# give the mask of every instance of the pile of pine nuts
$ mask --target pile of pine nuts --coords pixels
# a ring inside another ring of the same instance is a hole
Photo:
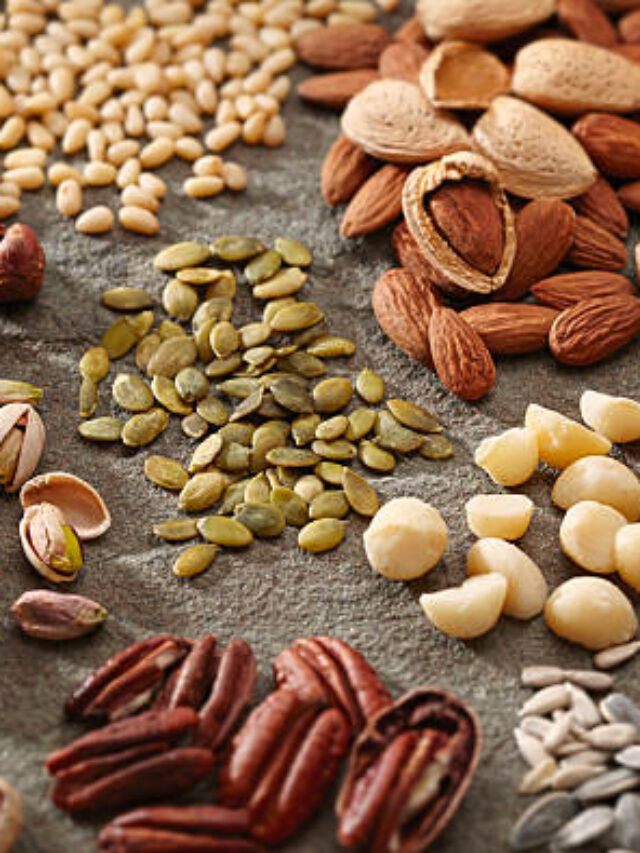
[[[0,13],[0,151],[6,152],[0,186],[0,221],[19,212],[21,191],[34,191],[48,182],[56,189],[56,207],[63,216],[76,217],[76,230],[90,235],[110,231],[116,216],[104,204],[85,208],[84,195],[92,188],[116,185],[120,193],[119,223],[126,229],[149,236],[159,231],[157,212],[167,187],[153,172],[176,157],[190,164],[193,174],[182,183],[185,194],[197,199],[213,197],[226,190],[241,191],[248,180],[243,166],[219,156],[236,141],[274,148],[285,143],[286,129],[280,110],[292,87],[287,73],[296,62],[295,42],[303,33],[322,26],[371,21],[376,17],[376,8],[366,0],[151,0],[129,10],[118,3],[99,0],[7,0],[5,13]],[[388,11],[398,0],[377,0]]]

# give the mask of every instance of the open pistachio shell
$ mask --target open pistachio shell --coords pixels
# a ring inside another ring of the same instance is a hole
[[[6,492],[16,492],[31,475],[37,466],[43,451],[45,440],[45,431],[41,418],[32,406],[27,403],[15,403],[3,406],[0,410],[0,445],[16,425],[23,427],[24,431],[15,470],[10,482],[5,485]]]
[[[45,561],[40,553],[44,543],[38,541],[43,525],[43,506],[48,517],[45,521],[45,525],[57,524],[62,532],[65,519],[57,508],[48,504],[40,504],[27,507],[19,526],[19,534],[24,553],[28,560],[38,573],[46,579],[54,583],[72,582],[76,579],[78,572],[74,571],[67,572],[57,571],[50,563]],[[52,548],[52,543],[46,542],[48,548]]]
[[[110,527],[111,517],[108,508],[96,490],[82,479],[64,472],[52,472],[36,477],[24,484],[21,491],[20,498],[23,508],[31,507],[43,502],[51,503],[61,511],[67,524],[73,528],[80,539],[92,539],[98,537]]]

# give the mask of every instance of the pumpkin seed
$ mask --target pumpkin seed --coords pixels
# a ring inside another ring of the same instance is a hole
[[[307,348],[307,352],[312,355],[319,357],[328,358],[349,356],[354,354],[356,347],[355,343],[347,339],[337,336],[325,335],[313,341]]]
[[[266,467],[267,461],[266,457],[268,452],[275,448],[285,446],[288,437],[289,427],[285,422],[270,421],[257,428],[252,438],[252,448],[250,468],[252,472],[256,473],[262,470]]]
[[[279,484],[288,488],[293,489],[300,475],[299,469],[294,467],[276,466],[276,471]]]
[[[302,414],[312,413],[314,408],[313,401],[305,384],[300,383],[295,377],[290,378],[280,378],[273,382],[270,387],[271,392],[277,403],[292,412]]]
[[[122,311],[138,311],[145,308],[151,307],[153,303],[151,297],[146,291],[141,288],[131,287],[117,287],[109,290],[103,293],[100,298],[101,304],[110,309]]]
[[[192,319],[192,325],[194,330],[199,329],[210,321],[216,323],[229,320],[233,313],[233,303],[231,299],[222,297],[216,297],[208,299],[200,304]]]
[[[29,383],[12,380],[0,379],[0,404],[25,402],[35,406],[40,402],[44,395],[42,389]]]
[[[154,441],[166,428],[170,418],[165,410],[154,408],[146,412],[134,415],[124,425],[122,432],[122,440],[125,445],[131,447],[137,447],[144,446]]]
[[[254,322],[241,327],[238,331],[240,336],[241,344],[244,349],[248,349],[259,346],[266,342],[269,338],[271,334],[271,328],[266,322]]]
[[[267,302],[263,311],[263,317],[262,315],[263,322],[267,323],[271,327],[271,322],[275,316],[282,308],[298,304],[296,299],[292,297],[286,297],[284,298],[278,299]]]
[[[206,376],[213,378],[217,378],[230,375],[238,369],[242,364],[242,357],[237,353],[234,354],[224,359],[217,359],[208,363],[205,369]]]
[[[360,407],[356,409],[349,414],[348,419],[348,427],[346,433],[346,439],[353,441],[358,441],[366,435],[373,429],[377,415],[374,410]]]
[[[254,299],[277,299],[294,295],[301,290],[308,278],[307,274],[297,267],[291,267],[278,272],[254,287],[253,292]]]
[[[245,362],[250,365],[262,365],[269,360],[273,358],[275,351],[273,347],[269,346],[259,346],[246,349],[242,357]]]
[[[183,337],[172,337],[162,343],[151,358],[148,365],[148,375],[160,375],[173,379],[183,368],[191,366],[196,361],[197,353],[195,343],[192,337],[187,336]]]
[[[360,460],[364,465],[372,470],[380,472],[388,473],[394,470],[396,464],[396,460],[393,454],[371,441],[365,440],[360,442],[358,450],[358,455]]]
[[[217,391],[222,393],[229,397],[239,399],[245,399],[257,391],[262,387],[259,381],[254,378],[242,377],[236,377],[222,382],[218,384]]]
[[[345,466],[342,475],[342,484],[345,494],[347,500],[352,509],[359,514],[364,516],[371,517],[375,515],[379,508],[379,500],[376,492],[370,484],[363,478]]]
[[[214,325],[210,334],[210,343],[214,353],[219,358],[227,358],[239,348],[240,344],[240,338],[238,333],[234,326],[227,320],[222,320]]]
[[[385,392],[385,384],[384,380],[380,375],[368,368],[364,368],[359,374],[356,381],[356,389],[358,393],[364,401],[370,404],[377,404],[383,399]]]
[[[196,473],[202,471],[213,463],[223,446],[223,439],[218,433],[210,436],[197,446],[193,454],[189,463],[188,469],[190,473]]]
[[[95,419],[86,421],[78,425],[78,432],[84,438],[92,441],[103,442],[110,442],[120,440],[124,424],[116,418],[108,417],[101,417]]]
[[[157,375],[153,377],[151,385],[151,390],[157,402],[174,414],[185,416],[191,414],[192,410],[191,406],[184,402],[177,391],[174,380],[163,376]]]
[[[269,467],[271,468],[266,468],[264,472],[267,479],[272,490],[281,487],[283,484],[279,477],[278,468]]]
[[[278,311],[270,322],[271,328],[276,331],[285,332],[295,331],[307,328],[319,322],[324,316],[322,310],[314,302],[299,302],[283,307]]]
[[[219,427],[227,423],[229,415],[224,404],[218,397],[208,396],[198,401],[196,409],[197,413],[208,423],[214,426]]]
[[[350,507],[344,492],[340,490],[323,491],[323,492],[313,499],[309,507],[309,516],[311,519],[334,518],[340,519],[348,515]]]
[[[327,370],[326,366],[321,360],[302,351],[297,351],[289,355],[284,357],[279,360],[279,365],[281,369],[301,376],[307,378],[317,378],[326,374]]]
[[[202,438],[208,433],[209,425],[206,420],[196,413],[193,413],[183,418],[181,422],[181,427],[184,434],[193,439],[198,439]]]
[[[209,508],[218,501],[225,487],[225,479],[220,472],[198,472],[185,484],[180,493],[178,500],[179,509],[189,512],[198,512]]]
[[[219,513],[225,515],[233,513],[236,507],[240,504],[244,502],[244,492],[247,481],[243,480],[231,484],[225,489],[221,504],[219,508]]]
[[[308,508],[306,502],[292,489],[282,486],[277,486],[271,490],[270,497],[271,502],[283,512],[287,524],[296,527],[300,527],[307,523],[308,519]]]
[[[271,488],[268,479],[264,473],[260,473],[247,482],[244,494],[244,501],[248,503],[256,503],[269,502],[270,498]]]
[[[84,353],[79,363],[79,369],[82,377],[98,383],[104,379],[108,374],[110,366],[109,356],[107,350],[103,347],[92,347]]]
[[[152,332],[141,339],[136,346],[135,355],[135,363],[139,370],[146,372],[151,358],[162,342],[162,339],[157,332]]]
[[[312,393],[316,412],[329,413],[336,412],[345,407],[351,400],[353,393],[353,388],[351,383],[348,379],[340,377],[334,377],[320,381],[314,388]]]
[[[88,418],[92,416],[97,408],[98,400],[98,386],[94,380],[87,378],[83,378],[80,388],[79,395],[79,415],[84,418]]]
[[[390,412],[383,411],[378,413],[375,425],[375,433],[379,444],[382,448],[403,453],[408,453],[418,449],[424,442],[423,436],[399,424]]]
[[[158,331],[161,341],[167,340],[170,338],[183,338],[186,336],[186,332],[180,324],[172,320],[165,319],[161,321],[158,327]]]
[[[341,486],[344,466],[340,465],[335,462],[323,460],[316,465],[313,472],[322,480],[330,485]]]
[[[239,422],[235,423],[230,423],[226,425],[219,430],[219,434],[223,439],[226,445],[235,442],[248,447],[251,445],[253,436],[256,428],[252,424]]]
[[[332,441],[337,439],[345,433],[349,424],[348,418],[342,415],[337,415],[319,424],[316,430],[316,438],[325,441]]]
[[[319,323],[315,324],[307,329],[296,333],[292,339],[294,344],[299,347],[303,347],[307,346],[321,337],[328,335],[328,327],[326,322],[323,318]]]
[[[307,247],[301,243],[287,238],[278,237],[275,241],[274,246],[276,250],[287,264],[294,266],[306,267],[310,265],[312,261],[312,257],[311,253]]]
[[[166,541],[185,541],[189,539],[194,538],[198,535],[198,531],[195,519],[182,517],[163,521],[154,525],[153,534]]]
[[[136,335],[137,340],[139,340],[147,334],[151,329],[154,322],[154,316],[152,311],[148,310],[131,316],[127,316],[123,318],[124,322],[130,326]]]
[[[237,290],[237,285],[236,278],[233,272],[229,270],[216,270],[220,275],[218,279],[209,284],[205,293],[205,299],[210,300],[216,298],[223,298],[231,300],[236,296]]]
[[[254,535],[263,538],[273,538],[278,536],[285,530],[286,522],[284,514],[280,508],[270,503],[244,503],[235,508],[235,519],[249,528]]]
[[[116,376],[112,388],[112,394],[115,401],[120,407],[128,411],[137,412],[144,412],[150,409],[154,403],[154,396],[150,387],[142,378],[136,375],[120,373]]]
[[[101,345],[106,351],[110,359],[118,359],[124,357],[133,347],[137,343],[139,336],[125,317],[117,321],[104,332],[101,341]]]
[[[182,399],[188,403],[197,401],[203,398],[208,394],[209,388],[209,383],[206,377],[202,371],[192,366],[181,369],[175,377],[175,388]]]
[[[411,429],[426,433],[441,432],[442,427],[436,418],[430,411],[423,407],[401,399],[390,399],[385,402],[387,407],[398,422]]]
[[[197,521],[197,529],[201,536],[209,542],[220,546],[231,547],[248,547],[253,541],[253,535],[250,529],[236,519],[228,518],[219,515],[206,517]]]
[[[237,442],[232,442],[223,446],[216,459],[217,464],[223,471],[245,471],[248,469],[250,460],[250,449],[244,445]]]
[[[281,419],[286,417],[289,413],[277,403],[270,392],[264,394],[262,405],[258,411],[258,415],[264,418],[273,419]]]
[[[192,287],[177,279],[172,279],[165,285],[162,296],[162,302],[164,309],[170,316],[182,321],[187,321],[192,317],[198,306],[199,299],[196,290]]]
[[[300,496],[308,505],[320,494],[324,491],[324,486],[321,480],[315,474],[308,474],[299,478],[294,486],[294,492]]]
[[[238,261],[247,260],[264,251],[265,247],[263,243],[256,238],[236,235],[228,235],[216,239],[211,245],[211,250],[214,256],[226,261]]]
[[[432,434],[424,436],[424,441],[419,450],[421,456],[428,459],[439,460],[450,458],[454,453],[454,448],[450,441],[446,436],[438,434]]]
[[[349,441],[343,439],[339,439],[331,442],[320,440],[315,440],[312,444],[311,448],[314,453],[323,458],[337,461],[341,461],[353,459],[357,453],[356,447]]]
[[[211,566],[215,559],[218,550],[216,545],[208,544],[198,544],[190,547],[181,552],[175,561],[173,567],[173,573],[178,577],[186,578],[195,576],[204,572]]]
[[[261,363],[251,365],[247,368],[246,373],[247,376],[258,376],[271,369],[271,367],[275,365],[276,361],[275,356],[271,356]]]
[[[271,278],[280,268],[282,261],[281,255],[276,251],[269,249],[254,257],[246,266],[244,270],[245,275],[249,284],[254,285]]]
[[[145,474],[150,481],[159,486],[166,489],[179,491],[184,487],[189,478],[187,472],[180,463],[167,457],[156,455],[151,455],[145,460],[144,467]]]
[[[301,529],[298,538],[298,544],[301,549],[314,553],[321,553],[336,548],[344,539],[346,527],[346,523],[340,520],[332,518],[323,518],[311,522]]]
[[[302,448],[278,447],[269,451],[266,455],[266,459],[270,464],[285,467],[308,467],[316,465],[319,461],[319,457],[313,452]]]
[[[191,241],[186,241],[171,245],[160,252],[155,257],[153,262],[155,269],[172,272],[185,267],[193,267],[201,264],[208,260],[211,255],[211,251],[207,245]]]
[[[235,277],[232,271],[200,266],[198,267],[189,267],[183,268],[176,272],[176,276],[179,280],[192,285],[208,285],[222,279],[232,277],[235,282]]]
[[[295,444],[300,447],[311,443],[315,437],[316,430],[321,421],[320,415],[315,414],[301,416],[294,419],[292,423],[292,434]]]

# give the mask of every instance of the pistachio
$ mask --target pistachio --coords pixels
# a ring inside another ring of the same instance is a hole
[[[65,594],[44,590],[34,590],[23,593],[12,606],[11,610],[24,633],[37,638],[57,641],[74,639],[87,634],[96,629],[107,618],[108,612],[102,605],[83,596]]]
[[[65,521],[77,534],[83,540],[97,538],[110,527],[111,519],[109,511],[98,492],[88,483],[80,478],[65,472],[57,471],[35,477],[24,484],[20,493],[20,502],[24,509],[46,502],[55,506],[62,514]]]
[[[139,447],[144,446],[154,441],[168,426],[169,418],[168,414],[163,410],[155,408],[146,412],[134,415],[124,425],[122,432],[122,440],[125,445],[131,447]]]
[[[345,534],[345,522],[332,518],[325,518],[312,521],[301,529],[298,538],[298,544],[301,549],[314,553],[321,553],[335,548],[343,541]]]
[[[154,535],[166,541],[183,541],[194,538],[198,535],[197,523],[196,519],[180,517],[163,521],[154,525],[153,530]]]
[[[168,247],[163,250],[156,255],[153,262],[156,269],[166,271],[174,271],[186,267],[193,267],[203,263],[210,258],[211,252],[208,246],[195,242],[181,242]]]
[[[110,366],[109,356],[107,350],[103,347],[92,347],[84,353],[79,364],[79,369],[83,378],[91,380],[96,383],[102,381],[108,374]]]
[[[151,455],[145,460],[144,467],[145,474],[150,481],[159,486],[166,489],[180,491],[185,485],[189,478],[188,473],[178,461],[169,458],[157,455]]]
[[[150,295],[144,289],[133,287],[117,287],[104,292],[101,296],[100,301],[104,306],[113,310],[124,311],[139,311],[142,309],[151,307],[153,303]]]
[[[190,547],[181,552],[175,561],[173,567],[173,572],[176,576],[185,578],[195,576],[204,572],[211,566],[215,559],[218,550],[216,545],[210,544],[198,544]]]
[[[82,548],[75,532],[65,521],[65,517],[59,508],[50,503],[43,501],[27,508],[20,523],[20,538],[25,555],[31,564],[43,577],[53,582],[71,582],[75,580],[83,564]]]
[[[246,547],[252,543],[253,535],[250,529],[236,519],[227,518],[223,516],[210,516],[197,521],[197,529],[201,536],[209,542],[218,545],[228,547]]]
[[[276,250],[281,256],[285,263],[292,266],[305,267],[310,265],[312,261],[312,257],[311,253],[307,247],[301,243],[287,238],[278,237],[275,241],[274,246]]]
[[[364,368],[359,374],[356,381],[356,389],[360,397],[366,402],[372,404],[377,404],[383,399],[385,392],[385,382],[381,376],[368,368]]]
[[[116,418],[110,417],[101,417],[95,419],[86,421],[78,425],[78,431],[81,436],[88,440],[100,442],[109,442],[120,441],[124,424]]]
[[[128,411],[137,412],[143,412],[148,410],[154,405],[154,396],[151,389],[145,381],[137,375],[121,373],[117,375],[113,383],[112,392],[115,402],[122,408]]]
[[[27,403],[11,403],[0,408],[0,484],[9,493],[15,492],[26,482],[38,465],[44,448],[45,438],[44,426],[39,415],[33,407]]]

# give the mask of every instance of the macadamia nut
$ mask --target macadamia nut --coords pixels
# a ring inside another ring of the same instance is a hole
[[[533,514],[534,504],[527,496],[515,494],[483,494],[474,496],[466,503],[465,508],[468,525],[473,534],[480,538],[489,537],[510,540],[515,540],[521,538],[528,528]]]
[[[614,560],[615,568],[623,580],[637,591],[640,591],[640,524],[629,524],[617,531],[614,542]]]
[[[447,589],[435,593],[423,594],[420,598],[420,603],[428,619],[440,630],[449,636],[464,639],[471,639],[485,634],[495,626],[500,616],[506,598],[508,584],[506,578],[498,572],[469,578],[460,587]]]
[[[446,547],[448,535],[446,523],[436,508],[416,498],[402,497],[391,500],[378,511],[364,535],[364,544],[367,557],[373,569],[389,579],[398,580],[408,580],[419,577],[432,569],[440,560]]]
[[[532,403],[527,409],[525,417],[525,425],[533,430],[537,437],[539,456],[541,461],[551,466],[562,469],[583,456],[598,455],[605,455],[611,451],[611,442],[606,438],[557,412]]]
[[[502,611],[507,615],[520,619],[531,619],[542,612],[548,593],[548,587],[541,570],[533,560],[515,545],[498,538],[485,538],[476,542],[469,551],[467,559],[467,572],[469,576],[476,576],[497,573],[505,577],[507,581],[507,592]]]
[[[585,570],[601,574],[609,574],[615,572],[614,555],[614,543],[617,532],[627,524],[627,520],[621,513],[609,506],[595,501],[581,501],[570,508],[563,519],[560,529],[560,540],[561,548],[568,557]]]
[[[590,390],[583,392],[580,402],[580,408],[582,417],[586,424],[613,442],[620,443],[635,441],[640,438],[640,403],[625,397],[617,397]]]
[[[530,479],[538,466],[538,449],[536,435],[534,431],[525,427],[510,429],[496,436],[484,439],[476,450],[474,459],[476,464],[488,473],[492,480],[500,485],[510,487],[519,485]]]
[[[611,506],[625,515],[628,521],[634,522],[640,518],[640,482],[631,469],[613,458],[601,456],[586,456],[568,466],[555,482],[552,492],[552,501],[561,508],[566,509],[581,501],[594,501]]]

